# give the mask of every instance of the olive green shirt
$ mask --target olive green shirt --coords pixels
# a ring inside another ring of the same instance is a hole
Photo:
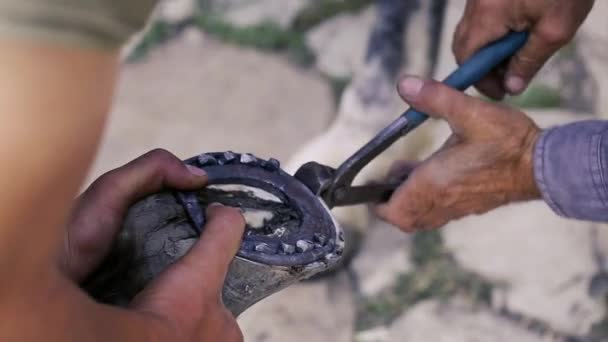
[[[31,39],[68,44],[91,48],[114,49],[120,46],[132,34],[142,29],[157,0],[0,0],[0,36],[21,39]]]

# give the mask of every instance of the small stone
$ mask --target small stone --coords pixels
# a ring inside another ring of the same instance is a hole
[[[303,240],[299,240],[298,242],[297,240],[296,247],[297,251],[301,253],[307,252],[309,250],[313,247],[313,244],[307,241]]]
[[[243,153],[240,158],[240,162],[243,164],[255,164],[257,160],[257,158],[252,155],[248,153]]]
[[[280,167],[280,163],[277,159],[271,158],[266,162],[265,168],[269,171],[273,172],[279,169]]]
[[[282,252],[288,255],[295,253],[296,247],[293,245],[288,244],[284,243],[281,243],[281,247],[280,247]]]
[[[267,254],[275,254],[276,252],[275,248],[266,243],[260,243],[255,246],[255,251]]]
[[[314,241],[319,243],[321,246],[325,245],[325,244],[327,240],[326,236],[320,233],[315,233],[314,236]]]
[[[205,166],[216,165],[219,163],[218,162],[214,156],[207,154],[202,154],[198,156],[198,164],[199,162],[200,166]]]
[[[247,294],[251,294],[252,293],[252,289],[250,285],[248,284],[246,285],[245,285],[244,289]]]

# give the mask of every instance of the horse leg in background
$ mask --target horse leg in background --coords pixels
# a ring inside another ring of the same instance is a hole
[[[295,172],[300,165],[311,160],[336,167],[377,134],[377,132],[396,118],[406,108],[395,91],[395,86],[399,72],[407,64],[405,56],[408,49],[407,31],[412,17],[429,13],[420,12],[423,7],[418,0],[377,0],[377,18],[370,35],[364,66],[356,72],[355,77],[345,90],[339,104],[337,117],[326,132],[313,139],[291,158],[286,168],[290,172]],[[424,128],[408,137],[407,142],[400,141],[366,167],[355,180],[356,185],[383,179],[391,165],[396,159],[418,158],[419,153],[432,139],[432,135]],[[357,250],[364,232],[371,223],[371,217],[367,205],[360,205],[334,209],[333,213],[345,231],[347,243],[344,262],[348,262]],[[432,24],[426,28],[426,35],[429,40],[429,52],[415,47],[412,52],[419,52],[436,57],[441,29]],[[432,0],[431,21],[441,24],[446,0]]]

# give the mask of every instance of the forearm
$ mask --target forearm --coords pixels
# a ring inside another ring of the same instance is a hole
[[[125,1],[103,0],[63,0],[59,1],[37,0],[2,0],[0,4],[0,98],[2,105],[0,112],[0,163],[3,167],[0,185],[0,277],[7,280],[20,278],[13,273],[30,272],[34,274],[48,267],[63,240],[62,229],[73,200],[94,157],[109,108],[117,66],[117,50],[132,33],[142,28],[157,0],[135,0]]]
[[[545,200],[555,212],[563,216],[578,219],[596,221],[608,221],[608,122],[600,121],[585,121],[549,129],[542,133],[535,146],[534,161],[534,170],[537,184]]]
[[[76,195],[94,157],[110,106],[117,69],[117,49],[127,36],[141,27],[155,0],[125,1],[95,0],[88,1],[7,0],[0,3],[0,102],[0,163],[3,167],[0,183],[0,296],[0,341],[145,341],[168,340],[171,328],[156,316],[96,304],[59,270],[59,254],[64,248],[66,219]]]
[[[0,100],[2,107],[0,114],[0,163],[3,167],[0,186],[0,276],[4,279],[12,279],[14,272],[36,272],[49,266],[63,239],[63,228],[68,212],[92,161],[99,141],[110,104],[116,70],[116,58],[114,53],[98,53],[85,50],[0,40],[0,72],[3,76],[0,80]]]

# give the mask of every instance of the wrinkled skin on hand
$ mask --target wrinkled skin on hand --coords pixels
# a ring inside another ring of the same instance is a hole
[[[228,267],[239,247],[245,224],[242,216],[237,209],[212,205],[207,212],[208,222],[201,237],[188,253],[164,272],[137,296],[130,305],[129,310],[144,321],[151,340],[174,341],[221,341],[236,342],[244,340],[234,317],[221,303],[221,292]],[[188,167],[172,154],[163,150],[156,150],[142,156],[122,167],[109,172],[95,181],[78,199],[64,239],[64,250],[58,262],[66,275],[76,283],[80,283],[97,268],[108,253],[129,207],[138,199],[165,189],[191,190],[204,186],[207,179],[202,169]]]
[[[476,87],[484,94],[495,99],[501,99],[507,93],[513,95],[523,92],[531,80],[551,56],[571,40],[587,16],[593,6],[594,0],[468,0],[463,17],[457,27],[454,37],[452,48],[458,63],[462,63],[479,49],[489,43],[502,37],[510,31],[530,31],[531,35],[527,44],[507,64],[493,72],[479,83]]]
[[[413,107],[434,117],[446,120],[452,129],[452,134],[442,147],[428,159],[418,164],[409,162],[396,164],[391,177],[398,178],[400,171],[410,173],[409,177],[393,195],[389,202],[378,207],[378,215],[408,232],[441,227],[449,221],[473,214],[480,214],[510,202],[541,198],[534,179],[533,168],[533,148],[541,130],[525,114],[514,109],[471,97],[438,82],[410,77],[402,80],[399,86],[400,96]]]

